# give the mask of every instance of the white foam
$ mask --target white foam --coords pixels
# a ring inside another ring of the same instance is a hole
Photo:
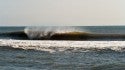
[[[40,40],[42,41],[38,40],[2,40],[1,38],[0,42],[0,46],[9,46],[15,48],[19,48],[27,50],[28,49],[32,49],[46,51],[52,52],[57,51],[63,51],[71,49],[73,50],[82,49],[86,50],[97,49],[101,50],[102,49],[109,49],[117,51],[124,51],[125,47],[125,41],[59,41],[53,40],[55,41],[51,40]]]
[[[29,38],[30,39],[38,39],[42,37],[43,38],[49,38],[56,33],[61,33],[74,32],[81,32],[78,28],[72,27],[67,27],[69,26],[65,27],[61,27],[57,26],[53,27],[49,26],[51,27],[26,27],[24,30],[24,31]]]

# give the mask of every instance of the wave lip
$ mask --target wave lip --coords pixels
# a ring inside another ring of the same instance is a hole
[[[28,27],[24,29],[24,31],[29,38],[30,39],[38,39],[36,40],[41,39],[41,40],[46,39],[54,39],[52,38],[57,39],[59,38],[54,38],[54,36],[58,37],[59,34],[59,36],[62,35],[60,38],[62,37],[63,39],[64,34],[66,37],[66,34],[69,38],[71,35],[75,33],[76,36],[76,31],[78,35],[78,32],[82,32],[77,28],[73,27],[58,27],[54,26],[56,27]],[[70,36],[68,36],[69,34]]]
[[[95,33],[87,30],[86,28],[76,27],[71,26],[69,27],[63,26],[65,27],[58,27],[56,26],[50,27],[46,26],[48,27],[26,27],[24,30],[20,31],[6,32],[0,33],[0,38],[3,39],[12,39],[27,40],[81,40],[86,41],[93,40],[100,41],[113,40],[111,41],[118,40],[125,40],[125,35],[123,32],[122,34],[118,33],[119,34],[113,33],[104,33],[104,34],[96,32]]]

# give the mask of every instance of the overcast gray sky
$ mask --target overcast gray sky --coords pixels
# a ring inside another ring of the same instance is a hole
[[[125,0],[0,0],[0,26],[7,26],[5,25],[18,26],[22,25],[25,26],[41,26],[45,25],[49,26],[54,25],[64,25],[70,26],[75,25],[79,26],[94,25],[125,25]]]

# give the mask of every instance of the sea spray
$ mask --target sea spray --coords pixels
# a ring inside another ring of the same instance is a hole
[[[0,34],[0,38],[3,39],[9,39],[24,40],[78,40],[87,41],[92,40],[101,41],[108,40],[108,41],[110,40],[115,41],[113,40],[121,41],[125,40],[125,31],[123,27],[100,27],[94,26],[96,27],[92,26],[88,27],[84,26],[43,26],[39,27],[28,27],[20,29],[19,30],[17,26],[17,30],[16,27],[14,31],[10,29],[14,29],[13,28],[9,28],[10,31],[2,31]]]
[[[26,27],[24,30],[24,31],[27,35],[29,38],[30,39],[48,39],[52,36],[56,34],[66,33],[71,32],[81,32],[78,28],[74,27],[70,27],[66,26],[68,27],[62,27],[64,26],[60,27],[54,26],[56,27]]]

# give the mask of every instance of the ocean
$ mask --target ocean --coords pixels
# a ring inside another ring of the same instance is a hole
[[[125,37],[125,26],[51,26],[44,26],[40,27],[0,27],[0,69],[3,70],[125,70],[125,47],[124,43]],[[44,51],[45,48],[49,49],[54,50],[54,52]],[[29,43],[30,45],[30,50],[28,47]],[[60,48],[61,46],[61,50],[60,52]],[[43,47],[44,45],[44,48],[40,48]],[[86,47],[84,46],[87,45]]]

